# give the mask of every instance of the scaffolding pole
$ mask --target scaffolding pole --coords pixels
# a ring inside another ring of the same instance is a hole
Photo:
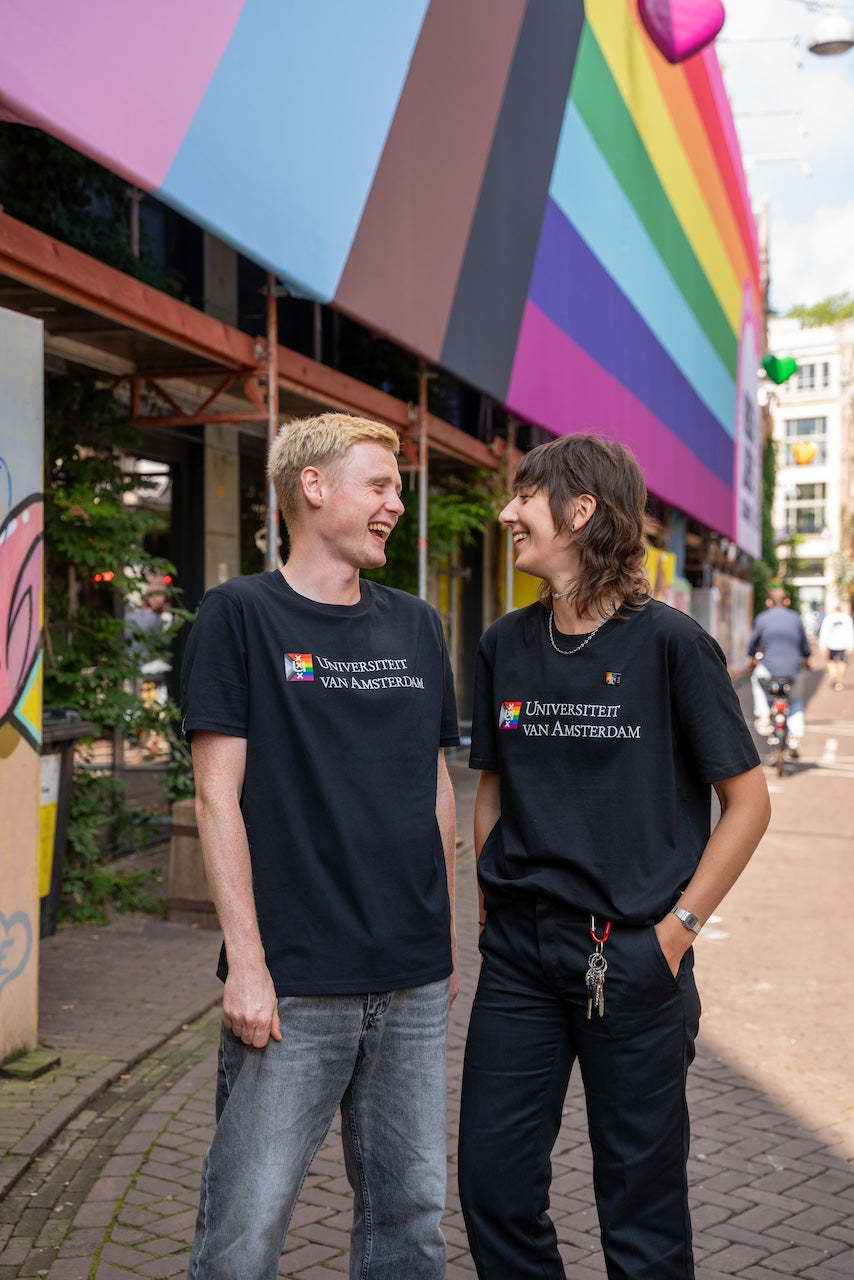
[[[505,572],[505,613],[511,612],[514,607],[514,548],[512,532],[508,527],[504,529]],[[508,420],[507,437],[507,445],[505,455],[506,479],[506,487],[508,495],[512,493],[513,479],[513,458],[515,449],[516,427],[516,422],[512,418]]]
[[[419,451],[418,474],[418,497],[419,501],[417,550],[418,554],[418,596],[426,601],[428,589],[428,494],[429,474],[427,390],[429,376],[425,363],[421,362],[419,373]]]
[[[277,302],[280,291],[272,274],[268,272],[266,289],[267,299],[267,458],[278,431],[279,404],[278,393],[278,343]],[[278,501],[274,485],[268,478],[267,490],[265,567],[269,572],[278,568],[279,527]]]

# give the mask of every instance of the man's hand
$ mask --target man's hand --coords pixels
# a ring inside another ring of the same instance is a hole
[[[263,1048],[271,1038],[277,1041],[282,1039],[278,1010],[278,1002],[271,977],[267,969],[242,969],[230,967],[225,984],[223,1000],[223,1022],[243,1043],[258,1048]]]

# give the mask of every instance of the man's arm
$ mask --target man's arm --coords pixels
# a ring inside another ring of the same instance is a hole
[[[678,903],[696,916],[701,924],[706,922],[735,883],[750,859],[767,827],[771,812],[767,786],[761,765],[746,772],[714,784],[721,806],[721,817],[710,837],[696,870]],[[660,946],[674,974],[678,971],[679,962],[693,941],[694,935],[682,925],[676,917],[669,913],[655,927]]]
[[[453,970],[451,975],[449,1004],[453,1002],[459,991],[457,968],[457,949],[455,911],[456,820],[456,809],[453,787],[445,759],[444,750],[440,748],[438,755],[436,804],[436,815],[444,851],[450,908],[450,921]]]
[[[756,654],[761,648],[761,630],[755,623],[749,639],[747,647],[747,653],[749,665],[754,668],[757,664]]]
[[[478,861],[487,838],[500,817],[500,782],[498,770],[482,770],[480,776],[474,810],[474,840],[476,861]],[[485,920],[485,910],[481,888],[478,884],[478,920],[481,928]]]
[[[261,1049],[271,1038],[281,1040],[277,996],[267,966],[259,930],[253,891],[249,847],[240,804],[246,761],[246,739],[197,730],[192,737],[192,754],[196,788],[196,816],[208,883],[225,941],[228,969],[223,998],[223,1022],[245,1043]]]

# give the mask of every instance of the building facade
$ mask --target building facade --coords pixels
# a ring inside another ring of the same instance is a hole
[[[777,456],[777,474],[772,516],[783,574],[798,590],[801,607],[807,618],[832,604],[842,592],[854,545],[854,321],[806,329],[795,319],[779,319],[769,322],[769,347],[778,358],[794,358],[798,367],[788,381],[768,392]]]

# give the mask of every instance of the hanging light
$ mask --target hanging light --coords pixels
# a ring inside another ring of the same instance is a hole
[[[833,13],[819,18],[809,39],[808,46],[810,52],[823,56],[828,56],[843,53],[854,47],[854,29],[849,21],[841,15]]]

